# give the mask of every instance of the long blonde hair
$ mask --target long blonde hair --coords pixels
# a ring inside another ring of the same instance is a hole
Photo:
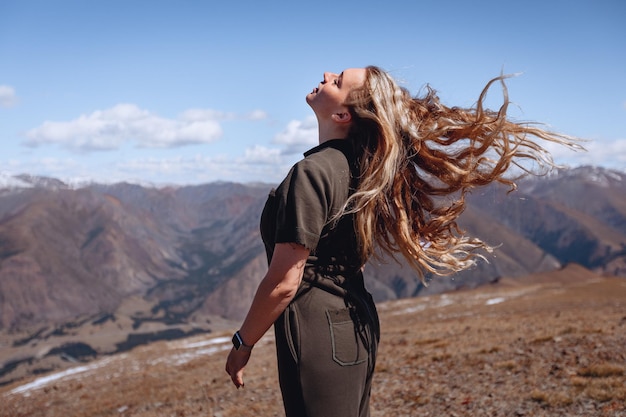
[[[482,249],[490,251],[490,247],[478,238],[467,236],[456,223],[465,206],[465,194],[472,189],[496,181],[515,188],[514,180],[504,176],[513,164],[524,171],[532,171],[523,164],[524,160],[534,162],[533,173],[543,173],[555,166],[550,154],[538,141],[555,142],[573,148],[581,148],[573,138],[544,130],[534,124],[513,122],[507,119],[508,94],[503,76],[492,79],[484,88],[474,108],[444,107],[433,88],[427,87],[424,97],[414,97],[377,66],[366,67],[366,80],[363,87],[352,91],[346,102],[353,116],[353,122],[349,137],[355,146],[359,167],[358,185],[345,207],[345,212],[354,213],[362,259],[380,255],[375,248],[393,256],[399,252],[423,278],[426,271],[439,275],[445,275],[460,271],[472,265]],[[503,104],[497,112],[482,108],[489,87],[500,81],[504,97]]]

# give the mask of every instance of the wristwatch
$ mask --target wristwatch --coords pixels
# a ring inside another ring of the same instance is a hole
[[[240,335],[239,331],[236,331],[232,338],[232,342],[235,349],[236,350],[247,351],[251,351],[253,347],[253,345],[246,345]]]

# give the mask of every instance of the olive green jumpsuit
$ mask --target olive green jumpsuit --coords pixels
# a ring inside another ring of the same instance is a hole
[[[270,262],[275,243],[298,243],[311,251],[305,267],[302,283],[294,299],[274,325],[277,349],[280,385],[287,417],[369,417],[369,399],[379,337],[379,323],[374,302],[364,286],[353,215],[345,215],[338,219],[333,218],[343,206],[355,186],[356,164],[350,140],[337,139],[325,142],[305,153],[305,158],[295,165],[281,184],[270,193],[261,217],[261,233]]]

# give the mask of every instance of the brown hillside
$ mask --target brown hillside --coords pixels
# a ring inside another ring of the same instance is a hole
[[[22,332],[29,339],[42,329],[73,325],[78,318],[117,314],[117,309],[130,297],[138,297],[151,306],[141,317],[169,324],[189,325],[199,317],[217,315],[239,321],[265,271],[266,259],[259,233],[259,217],[271,185],[218,183],[189,186],[157,188],[124,183],[107,185],[95,184],[76,189],[54,179],[23,176],[19,179],[33,187],[0,188],[0,333]],[[599,274],[626,276],[626,173],[600,168],[582,167],[563,171],[550,176],[523,180],[517,192],[507,194],[505,189],[494,185],[476,190],[469,196],[467,208],[460,221],[461,227],[498,248],[486,261],[447,280],[437,278],[426,289],[413,269],[400,264],[368,265],[367,282],[377,302],[460,289],[467,289],[493,282],[504,276],[513,277],[558,269],[569,263],[578,263]],[[0,364],[0,385],[10,371],[3,360]]]
[[[382,340],[372,401],[372,416],[592,416],[622,417],[626,415],[626,280],[598,276],[580,267],[572,266],[559,271],[513,280],[504,278],[497,284],[472,290],[387,302],[379,305],[382,327]],[[130,417],[190,416],[283,416],[277,386],[273,343],[269,335],[255,349],[252,362],[247,369],[245,390],[235,390],[223,370],[230,330],[220,334],[152,344],[123,354],[111,356],[55,374],[41,375],[0,388],[0,417],[67,417],[123,416]]]
[[[0,328],[10,328],[57,323],[88,313],[112,312],[125,297],[141,293],[154,286],[158,278],[179,276],[180,272],[171,267],[171,259],[177,259],[169,244],[164,243],[159,227],[146,215],[133,215],[115,199],[86,190],[27,190],[19,194],[23,204],[0,222],[0,300]]]

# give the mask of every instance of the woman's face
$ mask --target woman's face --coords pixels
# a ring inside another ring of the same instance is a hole
[[[354,89],[363,86],[366,76],[366,70],[363,68],[353,68],[344,70],[341,74],[337,74],[328,72],[324,73],[324,80],[306,96],[306,101],[318,116],[329,116],[337,112],[346,111],[344,104],[350,92]]]

